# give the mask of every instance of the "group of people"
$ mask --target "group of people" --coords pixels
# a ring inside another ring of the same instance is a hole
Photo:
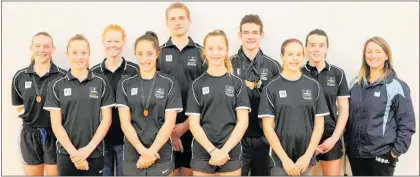
[[[297,39],[288,39],[281,44],[280,56],[282,64],[264,54],[260,47],[260,42],[264,36],[263,24],[258,15],[245,15],[240,22],[238,35],[242,45],[235,56],[228,57],[229,45],[225,32],[216,29],[206,35],[202,46],[194,42],[187,33],[191,22],[189,9],[183,3],[173,3],[166,10],[166,23],[172,37],[161,46],[156,33],[149,31],[135,40],[134,49],[137,65],[121,55],[126,39],[125,31],[119,25],[109,25],[101,35],[106,57],[101,63],[89,68],[90,47],[89,42],[83,35],[77,34],[68,41],[66,53],[71,69],[66,71],[55,65],[51,56],[55,49],[52,37],[46,32],[37,33],[31,40],[32,61],[29,66],[16,72],[12,85],[12,103],[21,114],[22,126],[19,138],[19,147],[25,175],[43,175],[45,170],[47,175],[77,175],[100,176],[127,175],[132,176],[153,175],[227,175],[290,176],[309,175],[312,168],[318,161],[321,165],[323,175],[340,175],[341,164],[340,160],[343,155],[342,134],[353,175],[392,175],[399,157],[409,149],[411,138],[415,131],[415,121],[409,88],[405,82],[398,78],[392,64],[392,56],[390,48],[386,41],[379,37],[372,37],[366,41],[363,52],[362,65],[356,78],[348,85],[344,70],[325,61],[330,43],[324,30],[316,29],[308,34],[304,44]]]

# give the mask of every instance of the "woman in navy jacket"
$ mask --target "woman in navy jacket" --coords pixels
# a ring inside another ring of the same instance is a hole
[[[387,42],[383,39],[379,37],[373,37],[366,41],[364,46],[362,66],[357,77],[350,85],[350,115],[345,134],[346,147],[353,175],[357,176],[361,175],[366,176],[393,175],[396,164],[399,156],[407,151],[411,142],[411,138],[415,131],[415,121],[412,102],[410,96],[410,90],[406,83],[398,78],[392,66],[392,56],[390,48]]]

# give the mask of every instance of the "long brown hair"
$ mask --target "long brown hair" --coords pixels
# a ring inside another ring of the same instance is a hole
[[[222,36],[224,38],[226,46],[226,50],[229,51],[229,45],[227,37],[224,31],[222,30],[214,30],[206,35],[204,39],[203,46],[204,51],[206,47],[206,44],[208,37],[218,36]],[[224,64],[226,68],[228,71],[229,75],[233,72],[231,61],[228,55],[226,55],[224,60]],[[201,54],[204,61],[205,62],[207,62],[207,59],[203,51],[202,54]]]
[[[367,63],[366,60],[366,48],[368,44],[368,43],[372,42],[378,44],[382,49],[389,59],[385,61],[384,69],[383,67],[382,72],[381,79],[385,79],[385,78],[388,74],[392,73],[396,74],[392,64],[392,53],[388,43],[382,38],[377,36],[376,36],[369,39],[365,42],[364,47],[362,61],[362,65],[361,65],[359,73],[356,79],[357,83],[360,84],[366,84],[369,76],[370,74],[370,68]]]

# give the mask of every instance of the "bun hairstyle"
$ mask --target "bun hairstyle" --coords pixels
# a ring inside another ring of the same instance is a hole
[[[155,51],[159,51],[160,47],[159,49],[159,41],[157,35],[152,31],[147,31],[145,34],[137,38],[134,45],[134,50],[135,50],[139,42],[145,40],[152,42],[154,47],[157,50]]]

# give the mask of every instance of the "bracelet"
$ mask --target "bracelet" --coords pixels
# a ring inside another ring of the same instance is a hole
[[[208,153],[211,154],[216,148],[215,146],[214,149],[213,149]]]

